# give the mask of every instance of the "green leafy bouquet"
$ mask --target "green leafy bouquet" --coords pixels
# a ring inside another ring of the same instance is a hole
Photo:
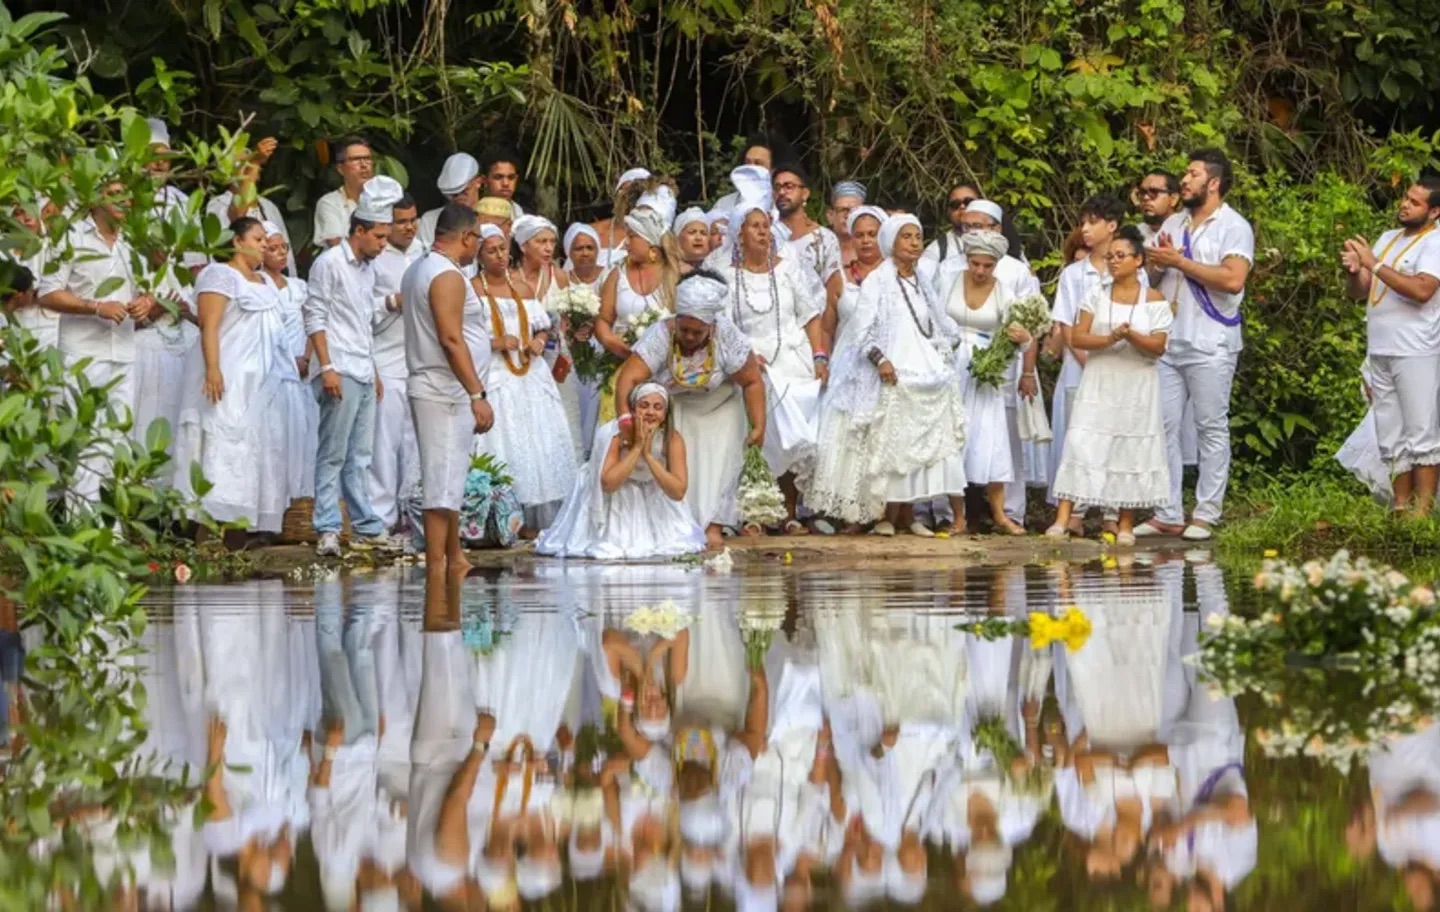
[[[975,352],[969,364],[969,373],[980,384],[998,388],[1005,384],[1015,357],[1020,347],[1005,334],[1005,329],[1012,325],[1019,324],[1025,328],[1036,342],[1049,332],[1052,322],[1048,304],[1042,296],[1033,294],[1014,304],[1009,310],[1006,325],[998,330],[987,347]]]

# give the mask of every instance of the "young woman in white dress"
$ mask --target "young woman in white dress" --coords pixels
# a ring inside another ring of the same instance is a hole
[[[671,392],[675,428],[686,441],[704,441],[687,450],[688,485],[686,499],[696,522],[706,530],[707,546],[718,549],[722,543],[722,526],[738,524],[737,494],[746,445],[763,445],[767,422],[764,379],[747,336],[724,315],[730,290],[717,276],[698,271],[685,278],[677,287],[677,315],[653,325],[635,345],[635,351],[616,376],[616,397],[628,414],[628,396],[637,385],[653,378]]]
[[[768,425],[764,455],[783,492],[786,510],[785,533],[803,534],[809,531],[795,518],[800,499],[796,479],[811,473],[816,441],[820,390],[829,377],[829,359],[822,342],[821,319],[825,306],[824,287],[808,279],[795,258],[777,253],[769,212],[758,204],[737,206],[732,224],[737,225],[736,246],[740,256],[727,278],[730,284],[729,316],[750,340],[767,380]]]
[[[286,423],[274,420],[283,403],[285,383],[296,372],[285,332],[278,289],[259,271],[266,239],[262,223],[247,217],[232,222],[233,251],[228,262],[211,264],[198,276],[196,288],[201,343],[192,350],[185,370],[185,392],[177,440],[175,485],[182,491],[190,492],[191,462],[198,462],[204,477],[215,485],[202,499],[203,507],[219,522],[248,521],[250,531],[278,532],[290,497],[286,463],[288,443]]]
[[[622,263],[612,268],[601,287],[600,312],[595,322],[594,335],[607,352],[622,361],[630,357],[631,349],[626,336],[633,320],[648,310],[668,314],[674,310],[679,272],[679,256],[673,236],[659,214],[649,209],[638,209],[625,217],[627,255]],[[602,395],[599,421],[603,422],[616,418],[618,401],[614,395]]]
[[[292,256],[288,239],[283,229],[272,222],[264,222],[267,235],[264,258],[264,272],[279,291],[286,343],[295,365],[295,374],[286,378],[284,394],[287,433],[286,470],[291,499],[313,496],[316,451],[318,446],[319,405],[313,393],[306,383],[313,349],[303,325],[302,307],[308,294],[308,286],[305,280],[287,275]]]
[[[1006,326],[1013,292],[995,277],[995,267],[1010,245],[1004,235],[994,230],[971,230],[962,235],[961,244],[967,269],[945,274],[954,278],[938,292],[949,316],[960,327],[960,342],[955,351],[955,367],[968,421],[965,469],[968,482],[985,486],[992,521],[997,529],[1011,535],[1023,535],[1025,530],[1005,514],[1006,485],[1015,480],[1008,400],[1012,399],[1020,357],[1016,355],[1000,387],[979,383],[970,375],[970,364],[977,353],[986,348],[1001,331],[1022,348],[1033,343],[1030,333],[1017,324]],[[956,519],[949,532],[963,534],[963,497],[951,499]]]
[[[862,282],[886,261],[878,242],[879,228],[889,214],[875,206],[860,206],[847,219],[856,258],[842,269],[844,284],[840,297],[822,319],[822,333],[832,340],[831,362],[831,385],[821,397],[815,468],[806,491],[806,505],[823,515],[839,518],[847,522],[846,533],[860,532],[861,524],[876,518],[865,512],[860,491],[864,478],[863,445],[857,437],[865,432],[852,417],[851,401],[834,390],[848,387],[844,379],[855,372],[872,370],[858,344],[860,329],[857,318]]]
[[[1165,505],[1170,495],[1160,403],[1160,383],[1157,361],[1165,353],[1173,312],[1161,294],[1138,279],[1146,255],[1138,230],[1127,225],[1111,242],[1105,255],[1113,283],[1096,289],[1082,305],[1079,319],[1071,334],[1071,345],[1090,352],[1075,398],[1054,489],[1060,502],[1055,522],[1045,535],[1066,538],[1074,504],[1081,503],[1119,509],[1118,544],[1134,545],[1134,510]]]
[[[593,289],[598,297],[608,272],[598,261],[600,249],[600,235],[588,225],[576,222],[568,228],[562,240],[566,262],[565,274],[571,285],[587,285]],[[601,382],[598,378],[582,379],[577,376],[576,381],[579,385],[579,404],[581,428],[581,459],[588,459],[591,452],[600,409]],[[583,343],[599,348],[599,342],[593,338],[593,325],[575,329],[575,344]]]
[[[507,238],[495,226],[482,226],[481,270],[473,282],[478,295],[488,306],[491,322],[491,345],[494,353],[484,382],[497,419],[490,432],[477,438],[476,448],[504,462],[525,513],[522,537],[532,538],[552,520],[576,478],[576,455],[558,388],[543,357],[551,326],[547,313],[532,300],[528,308],[510,271]]]
[[[861,367],[847,376],[849,389],[836,393],[849,399],[860,424],[871,427],[865,438],[867,467],[864,491],[867,512],[877,516],[884,507],[885,517],[872,532],[892,536],[898,526],[925,538],[935,533],[914,519],[912,504],[963,494],[966,486],[964,466],[966,415],[954,368],[952,351],[959,331],[936,296],[928,276],[919,273],[924,240],[918,219],[911,215],[893,215],[881,226],[880,248],[890,259],[866,279],[859,301],[859,345],[870,369]]]
[[[545,311],[555,331],[548,336],[544,356],[559,390],[578,461],[583,462],[589,454],[582,447],[581,395],[578,378],[573,369],[573,360],[559,312],[559,295],[569,284],[569,277],[555,263],[555,249],[559,239],[556,227],[547,219],[532,214],[516,219],[511,232],[511,237],[519,252],[518,265],[513,277],[517,289],[529,307],[537,307]]]
[[[536,552],[544,555],[615,560],[639,560],[670,557],[705,550],[704,535],[685,504],[688,476],[686,447],[682,437],[670,424],[669,394],[663,385],[651,382],[636,387],[630,395],[631,422],[612,422],[600,428],[595,455],[582,469],[575,486],[553,525],[538,539]]]

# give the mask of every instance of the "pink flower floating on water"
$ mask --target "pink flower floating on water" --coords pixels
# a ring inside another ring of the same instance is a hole
[[[185,563],[181,562],[176,564],[174,574],[176,581],[182,585],[188,583],[192,576],[192,570]]]

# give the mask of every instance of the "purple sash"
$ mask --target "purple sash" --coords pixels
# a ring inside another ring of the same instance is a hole
[[[1242,315],[1238,312],[1232,317],[1228,317],[1221,313],[1211,299],[1209,291],[1197,280],[1187,275],[1184,278],[1190,289],[1193,296],[1204,313],[1213,320],[1227,327],[1236,327],[1242,323]],[[1182,254],[1188,259],[1192,259],[1190,230],[1186,226],[1182,238]]]

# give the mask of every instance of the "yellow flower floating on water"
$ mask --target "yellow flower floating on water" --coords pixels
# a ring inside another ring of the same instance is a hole
[[[1263,557],[1269,559],[1278,557],[1279,552],[1275,549],[1267,549],[1263,551]]]
[[[1109,532],[1102,532],[1102,541],[1108,545],[1114,545],[1117,540],[1115,533]]]
[[[1076,606],[1070,606],[1061,617],[1056,618],[1044,612],[1031,612],[1029,616],[1029,632],[1032,648],[1038,650],[1046,648],[1053,643],[1063,642],[1069,652],[1078,651],[1088,640],[1092,632],[1092,626],[1086,614]]]

